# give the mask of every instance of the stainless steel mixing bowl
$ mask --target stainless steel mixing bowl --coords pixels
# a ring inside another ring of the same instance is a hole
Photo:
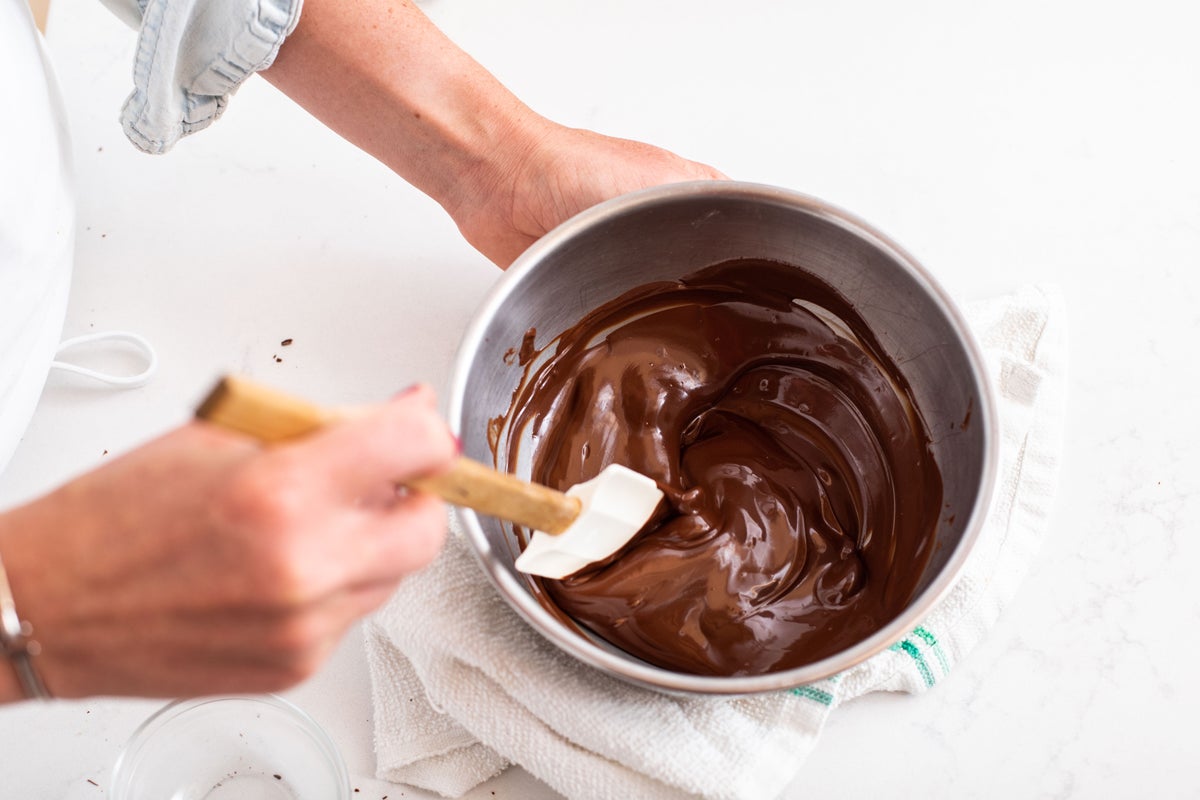
[[[996,414],[980,351],[959,311],[929,273],[898,246],[857,218],[810,197],[774,187],[734,182],[696,182],[655,188],[617,198],[574,217],[538,241],[501,278],[475,316],[462,341],[447,400],[449,418],[468,456],[490,463],[489,423],[506,412],[524,369],[511,358],[529,328],[536,328],[535,344],[540,349],[591,310],[634,287],[653,281],[674,279],[731,258],[761,258],[798,266],[820,277],[851,301],[903,372],[934,440],[933,449],[942,473],[946,511],[936,532],[936,545],[913,600],[897,618],[848,649],[800,668],[753,676],[717,677],[684,674],[650,665],[560,621],[536,600],[528,577],[515,570],[512,560],[519,550],[508,525],[466,510],[460,512],[466,537],[502,597],[545,637],[586,664],[633,682],[660,690],[713,694],[743,694],[789,688],[832,676],[891,646],[909,632],[952,585],[977,538],[985,516],[996,471]]]

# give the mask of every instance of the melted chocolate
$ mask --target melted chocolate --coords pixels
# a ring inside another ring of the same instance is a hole
[[[532,446],[532,479],[563,490],[598,474],[608,463],[620,462],[659,481],[670,503],[617,555],[560,581],[539,581],[542,601],[629,653],[664,668],[710,676],[759,674],[809,664],[855,643],[893,619],[912,598],[933,544],[942,491],[940,473],[929,451],[929,435],[912,402],[907,384],[848,301],[803,270],[769,262],[745,260],[716,265],[679,281],[642,286],[598,309],[554,340],[554,351],[527,379],[511,407],[507,463],[515,465],[520,448]]]

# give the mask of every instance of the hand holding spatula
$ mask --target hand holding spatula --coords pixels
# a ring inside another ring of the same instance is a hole
[[[408,488],[434,494],[450,503],[526,526],[535,532],[515,564],[520,571],[558,580],[608,557],[625,545],[649,519],[664,495],[653,480],[617,464],[609,465],[597,477],[575,486],[564,493],[502,473],[466,457],[458,457],[448,470],[404,483]],[[342,418],[335,412],[239,378],[224,377],[197,409],[197,418],[266,442],[283,441],[311,433]]]

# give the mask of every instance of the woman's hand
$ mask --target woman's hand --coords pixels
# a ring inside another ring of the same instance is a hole
[[[685,181],[726,179],[719,171],[645,143],[610,137],[585,130],[567,128],[542,120],[530,120],[527,124],[542,129],[523,137],[532,144],[518,158],[487,163],[483,176],[459,184],[465,191],[445,205],[466,239],[497,265],[505,267],[541,236],[579,212],[608,199],[642,188]]]
[[[191,423],[61,487],[50,495],[0,516],[0,548],[21,616],[31,622],[43,653],[34,660],[51,693],[61,697],[96,695],[174,696],[279,690],[308,676],[321,664],[351,623],[386,600],[400,577],[427,564],[439,549],[445,530],[444,507],[435,497],[395,491],[396,482],[446,467],[457,446],[435,411],[432,392],[420,387],[338,425],[288,445],[267,447],[200,422]]]

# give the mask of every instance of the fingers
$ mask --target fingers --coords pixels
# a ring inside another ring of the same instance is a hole
[[[419,386],[379,406],[362,409],[341,422],[293,444],[261,451],[239,473],[232,476],[216,514],[222,525],[233,525],[252,532],[247,537],[254,549],[258,575],[250,588],[261,593],[275,583],[282,585],[276,593],[287,600],[334,592],[346,583],[394,580],[429,563],[443,542],[446,523],[444,506],[437,499],[413,492],[397,495],[396,484],[445,468],[458,453],[458,444],[434,409],[434,395],[427,387]]]
[[[458,453],[458,445],[445,423],[436,413],[434,395],[428,387],[418,386],[379,406],[371,408],[292,447],[290,456],[306,469],[320,475],[332,494],[354,502],[370,503],[391,492],[395,484],[445,468]]]
[[[415,492],[399,501],[389,512],[376,515],[363,525],[363,539],[371,542],[374,550],[373,568],[363,576],[367,579],[380,582],[394,581],[429,564],[438,553],[445,540],[448,523],[445,505],[436,497]]]

